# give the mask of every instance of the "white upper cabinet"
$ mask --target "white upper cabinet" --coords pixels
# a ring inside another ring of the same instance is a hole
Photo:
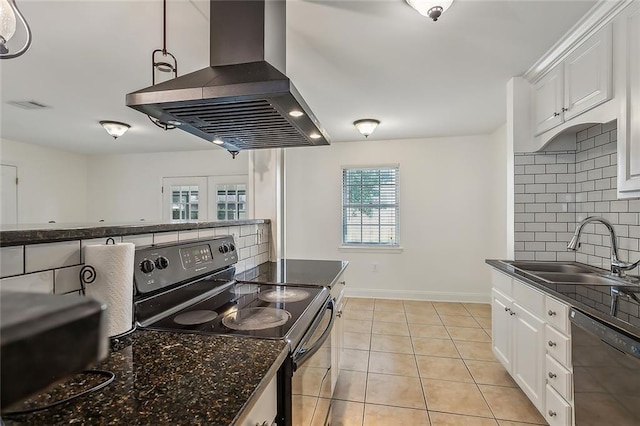
[[[616,62],[620,69],[616,72],[616,80],[623,84],[617,89],[620,94],[620,116],[618,124],[618,198],[640,197],[640,5],[637,0],[623,15],[616,23],[616,36],[620,38],[620,42],[616,44],[616,54],[621,59]]]
[[[612,98],[612,32],[611,25],[607,25],[580,45],[538,81],[533,86],[533,110],[534,136],[544,133],[603,103]]]
[[[561,111],[563,107],[564,98],[563,79],[563,64],[561,63],[538,82],[533,88],[534,108],[534,123],[537,135],[558,126],[563,122]]]
[[[584,43],[564,60],[564,102],[562,110],[566,121],[610,99],[612,94],[612,26],[608,25]]]

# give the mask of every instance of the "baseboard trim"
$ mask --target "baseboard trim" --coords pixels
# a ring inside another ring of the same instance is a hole
[[[491,303],[491,298],[490,293],[446,292],[430,291],[396,290],[366,289],[358,289],[347,287],[345,289],[345,296],[356,298],[378,298],[404,300],[417,300],[432,301],[455,302],[486,303]]]

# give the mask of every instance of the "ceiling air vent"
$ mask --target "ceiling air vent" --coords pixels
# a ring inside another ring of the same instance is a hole
[[[31,110],[35,110],[39,109],[50,108],[50,106],[45,105],[39,102],[31,100],[32,101],[9,101],[8,104],[24,109]]]

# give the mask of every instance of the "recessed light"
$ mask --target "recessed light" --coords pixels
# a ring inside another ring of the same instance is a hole
[[[317,133],[313,133],[309,135],[312,139],[317,139],[321,138],[321,135]]]
[[[225,143],[224,142],[222,139],[218,138],[217,138],[212,141],[215,144],[221,145]]]
[[[174,120],[170,120],[166,122],[168,123],[167,124],[174,126],[179,126],[183,123],[182,122]]]
[[[298,110],[293,110],[289,112],[289,115],[293,117],[299,117],[304,115],[304,113],[302,111]]]

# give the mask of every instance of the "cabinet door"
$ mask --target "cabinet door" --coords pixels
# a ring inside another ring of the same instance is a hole
[[[640,197],[640,5],[633,3],[629,12],[623,17],[622,22],[624,42],[616,43],[618,48],[623,49],[622,56],[627,59],[624,63],[626,69],[623,74],[626,78],[626,87],[622,109],[622,116],[619,121],[618,138],[618,198]]]
[[[343,350],[344,346],[344,338],[343,321],[342,317],[344,306],[344,293],[345,281],[340,281],[334,285],[331,291],[331,294],[335,301],[336,316],[330,338],[331,340],[331,393],[333,394],[339,376]]]
[[[528,397],[539,410],[543,412],[545,399],[544,390],[544,358],[545,352],[544,341],[545,325],[543,321],[515,302],[512,309],[515,313],[513,326],[514,350],[512,368],[513,377]]]
[[[533,86],[533,106],[534,134],[538,135],[546,131],[559,125],[563,122],[562,118],[563,96],[563,64],[559,64],[539,81]]]
[[[608,25],[591,37],[567,57],[564,63],[564,121],[568,120],[610,99],[612,95],[612,27]]]
[[[496,357],[503,365],[507,371],[512,372],[512,336],[511,338],[512,330],[511,307],[513,301],[494,289],[492,292],[492,346],[493,352]]]

